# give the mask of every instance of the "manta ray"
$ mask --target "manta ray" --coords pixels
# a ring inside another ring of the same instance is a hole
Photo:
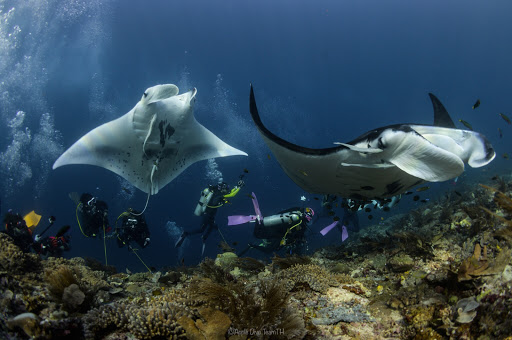
[[[385,199],[406,192],[411,188],[426,181],[433,182],[445,181],[459,176],[464,170],[464,163],[468,163],[471,167],[481,167],[491,162],[495,157],[495,151],[485,136],[477,132],[457,129],[443,105],[433,94],[429,94],[434,108],[434,125],[400,124],[381,127],[367,132],[347,143],[339,143],[334,147],[316,149],[304,147],[291,143],[275,135],[264,126],[257,108],[252,84],[250,90],[250,111],[252,118],[264,141],[270,149],[284,171],[297,185],[306,191],[315,194],[331,194],[358,200]]]
[[[197,89],[181,94],[177,86],[172,84],[164,84],[148,88],[133,109],[119,118],[104,124],[90,131],[76,142],[54,162],[53,169],[70,164],[86,164],[99,166],[109,170],[128,180],[130,183],[150,196],[155,194],[192,164],[198,161],[213,158],[248,154],[227,144],[195,120],[193,110]]]

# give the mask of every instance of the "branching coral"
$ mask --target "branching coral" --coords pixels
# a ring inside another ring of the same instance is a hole
[[[84,330],[86,339],[96,339],[101,338],[112,330],[117,328],[119,330],[132,333],[137,339],[149,339],[157,337],[176,338],[185,338],[185,330],[178,324],[177,320],[183,316],[193,319],[198,317],[191,308],[187,306],[187,299],[182,292],[171,290],[160,296],[138,302],[134,301],[128,301],[118,302],[93,309],[86,314],[84,318]]]
[[[494,199],[495,204],[503,210],[508,216],[512,216],[512,199],[502,192],[494,188],[485,185],[479,184],[484,188],[490,191],[494,192]],[[481,207],[482,209],[502,222],[508,227],[512,227],[512,220],[506,218],[482,206]]]
[[[227,314],[232,321],[232,327],[240,331],[252,329],[261,332],[261,334],[252,334],[258,338],[267,338],[264,334],[264,330],[277,329],[282,330],[283,338],[302,338],[305,334],[304,322],[288,305],[288,293],[281,285],[279,281],[275,279],[270,281],[261,281],[257,290],[249,287],[239,282],[229,282],[223,285],[213,282],[208,279],[195,279],[191,284],[190,288],[196,298],[207,301],[210,306],[215,306]]]
[[[249,257],[245,257],[241,258],[237,258],[235,262],[236,266],[242,269],[243,270],[251,272],[259,272],[264,270],[265,268],[265,264],[260,261],[256,259]]]
[[[322,267],[315,265],[310,264],[306,265],[295,265],[279,273],[280,279],[284,280],[284,285],[288,291],[295,289],[299,289],[305,286],[310,289],[319,292],[325,292],[329,287],[338,285],[337,281],[333,274],[332,274]]]
[[[234,280],[234,278],[220,266],[215,265],[214,261],[209,258],[205,258],[205,259],[199,266],[200,269],[204,277],[206,277],[217,283],[223,283],[228,282]]]
[[[4,233],[0,233],[0,269],[2,269],[10,272],[37,271],[40,269],[41,265],[39,258],[36,254],[23,253],[19,247],[14,244],[11,237]]]
[[[310,258],[305,256],[293,255],[284,257],[280,257],[277,255],[272,258],[272,264],[274,267],[278,267],[281,269],[286,269],[298,264],[308,264],[312,261],[311,260]]]

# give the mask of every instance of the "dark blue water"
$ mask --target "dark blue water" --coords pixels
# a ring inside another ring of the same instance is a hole
[[[33,1],[3,1],[0,35],[1,140],[2,212],[9,208],[25,213],[33,209],[45,216],[56,215],[58,225],[72,224],[73,250],[66,256],[91,256],[103,261],[103,245],[101,239],[85,239],[77,228],[74,203],[67,197],[69,192],[90,192],[109,203],[111,224],[128,207],[142,210],[147,196],[137,189],[131,198],[116,175],[104,169],[90,166],[66,166],[53,171],[50,166],[62,152],[94,127],[125,114],[136,104],[145,89],[157,84],[175,83],[183,93],[193,87],[198,89],[195,115],[197,120],[229,144],[248,153],[249,157],[231,157],[215,160],[225,180],[233,186],[245,167],[248,171],[245,187],[231,204],[219,210],[217,220],[226,239],[238,242],[238,249],[251,240],[251,226],[225,227],[227,215],[252,213],[252,203],[246,195],[254,190],[258,196],[263,213],[267,215],[302,203],[300,196],[305,195],[315,210],[319,202],[295,185],[283,172],[258,134],[248,112],[249,83],[253,83],[262,119],[273,132],[290,141],[307,147],[329,147],[334,142],[346,142],[375,127],[406,122],[429,124],[433,118],[428,92],[436,94],[456,121],[463,119],[489,138],[498,154],[491,164],[481,169],[466,168],[455,189],[487,180],[495,174],[510,174],[510,162],[501,155],[510,151],[512,127],[499,117],[500,111],[512,117],[510,98],[512,23],[510,19],[512,4],[508,1],[431,1],[422,3],[397,1],[188,1],[49,1],[48,6]],[[139,254],[150,266],[176,265],[180,260],[165,227],[169,220],[186,229],[196,228],[200,221],[193,213],[200,191],[211,182],[206,176],[206,160],[193,165],[151,199],[146,214],[154,242]],[[107,246],[109,261],[120,269],[142,270],[143,266],[134,255],[110,242]],[[330,222],[327,218],[312,227],[310,248],[342,242],[339,233],[325,240],[315,232]],[[422,205],[408,198],[389,214],[376,214],[371,222],[362,214],[361,222],[363,226]],[[200,240],[195,236],[184,252],[185,264],[196,264],[200,259]],[[422,197],[435,199],[454,187],[452,183],[433,184]],[[206,256],[215,256],[220,235],[214,233],[207,243]],[[478,97],[482,105],[476,110],[470,109]],[[24,111],[23,119],[14,120],[18,111]],[[503,130],[503,138],[499,138],[498,127]],[[41,121],[46,112],[51,119]]]

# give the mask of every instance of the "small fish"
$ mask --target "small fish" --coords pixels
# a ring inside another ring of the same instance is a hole
[[[512,123],[509,117],[502,113],[499,113],[499,114],[508,124],[512,124]]]
[[[462,194],[460,192],[456,191],[454,191],[455,194],[461,197],[462,197]]]
[[[333,221],[339,221],[340,219],[338,216],[334,216],[333,219]]]
[[[472,109],[475,109],[479,107],[480,103],[480,99],[477,99],[477,100],[473,106],[472,105]]]
[[[494,176],[490,179],[493,180],[497,180],[498,178],[498,176]]]
[[[412,191],[408,191],[404,194],[407,195],[413,194],[413,192]]]
[[[426,203],[430,200],[428,199],[423,199],[419,202],[424,203]]]
[[[416,195],[413,197],[413,201],[417,201],[421,198],[417,195]]]
[[[304,170],[299,170],[302,175],[307,176],[308,176],[307,172],[303,171]]]
[[[508,153],[505,153],[502,155],[504,159],[509,159]]]
[[[248,172],[249,174],[249,170],[245,168],[244,167],[243,172],[247,174]]]
[[[466,127],[472,131],[473,131],[473,129],[470,123],[468,123],[468,122],[461,119],[459,119],[459,123],[460,122]]]
[[[184,266],[185,262],[184,256],[181,260],[181,265]]]
[[[249,198],[254,199],[255,199],[253,195],[250,194],[246,194]]]
[[[233,243],[232,241],[233,246],[237,246],[238,242],[234,241]]]
[[[326,207],[325,208],[329,210],[332,210],[332,205],[328,204],[324,206]]]
[[[371,212],[371,209],[367,207],[366,209],[365,207],[365,212]]]
[[[373,219],[373,215],[368,215],[368,219],[371,220]]]
[[[329,211],[328,214],[330,216],[334,216],[335,214],[335,212],[333,211]]]
[[[130,194],[131,194],[130,190],[124,187],[120,188],[127,193]]]
[[[503,134],[501,129],[499,128],[498,127],[499,137],[502,138],[503,136]]]
[[[318,197],[314,197],[314,200],[319,200],[319,198]]]
[[[429,186],[422,186],[424,187],[420,187],[415,190],[418,192],[420,192],[425,191],[429,189]]]

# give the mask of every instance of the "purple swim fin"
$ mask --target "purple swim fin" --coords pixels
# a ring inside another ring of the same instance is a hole
[[[260,210],[258,201],[254,192],[252,192],[252,200],[254,207],[254,209],[258,219],[259,220],[261,221],[263,218],[263,217]]]
[[[323,237],[324,236],[334,228],[338,223],[338,221],[336,221],[326,227],[319,232],[321,233]]]
[[[342,230],[342,242],[346,240],[348,237],[348,232],[346,226],[343,225]]]
[[[234,215],[232,216],[228,216],[228,226],[235,225],[243,224],[254,220],[257,219],[257,216],[253,215],[243,216],[245,215]]]

